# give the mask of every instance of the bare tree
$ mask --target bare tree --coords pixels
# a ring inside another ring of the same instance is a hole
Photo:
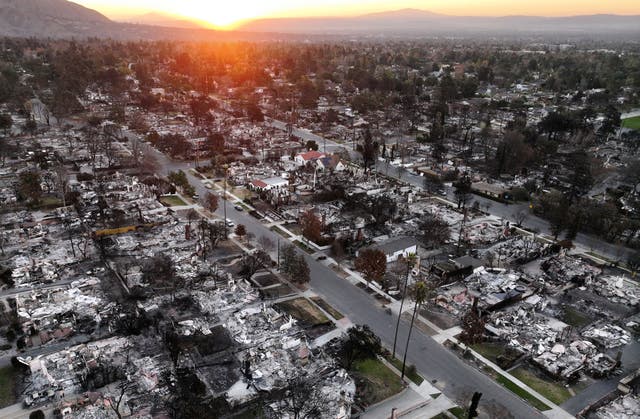
[[[271,262],[270,256],[263,251],[259,251],[252,253],[248,253],[243,255],[241,263],[242,270],[241,273],[245,279],[249,279],[260,269]]]
[[[258,240],[258,244],[265,252],[269,252],[275,249],[276,245],[274,241],[268,237],[264,235],[262,235]]]
[[[523,210],[519,210],[514,216],[514,218],[516,222],[516,226],[518,227],[522,227],[522,224],[528,219],[528,215],[527,211]]]
[[[496,260],[496,256],[494,252],[489,251],[489,252],[486,253],[485,258],[486,260],[489,265],[489,269],[493,269]]]
[[[447,222],[436,216],[428,213],[420,223],[420,228],[424,242],[431,247],[437,247],[443,245],[450,239],[451,235],[450,227]]]
[[[275,411],[276,417],[288,417],[292,419],[309,419],[321,417],[326,408],[329,398],[322,392],[322,386],[317,383],[322,377],[314,379],[310,377],[303,377],[299,376],[290,380],[287,386],[275,401],[268,406]]]
[[[140,168],[143,172],[148,173],[153,173],[157,172],[160,165],[153,149],[146,144],[142,144],[141,147],[141,153]]]
[[[186,216],[189,227],[190,229],[192,222],[197,220],[198,218],[199,220],[199,215],[197,211],[194,209],[192,208],[187,212]]]
[[[55,168],[55,185],[57,190],[60,194],[62,199],[63,204],[66,208],[66,195],[68,183],[68,174],[66,168],[63,164],[58,164]]]
[[[103,395],[103,399],[108,402],[107,404],[113,411],[119,419],[122,419],[123,415],[120,410],[122,403],[127,392],[133,389],[136,385],[132,382],[126,381],[121,381],[117,386],[118,393],[114,396],[110,394]]]

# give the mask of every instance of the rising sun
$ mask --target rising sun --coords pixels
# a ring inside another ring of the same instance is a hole
[[[264,1],[248,1],[226,0],[222,2],[211,2],[201,3],[197,10],[191,11],[183,11],[184,15],[208,22],[213,26],[222,29],[231,29],[244,21],[260,16],[265,12]]]

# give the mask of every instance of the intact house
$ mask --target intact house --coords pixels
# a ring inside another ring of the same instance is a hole
[[[387,263],[396,261],[401,257],[406,258],[411,254],[417,254],[418,244],[417,240],[413,237],[400,237],[385,241],[385,242],[371,246],[370,249],[380,250],[385,254]]]
[[[299,166],[304,166],[309,163],[316,163],[318,160],[327,156],[326,154],[316,151],[311,151],[297,154],[294,159],[295,163]]]
[[[339,156],[335,154],[331,155],[327,155],[316,160],[318,170],[324,171],[325,170],[331,170],[336,172],[340,172],[346,170],[346,166]]]
[[[472,191],[484,195],[499,199],[508,199],[508,192],[506,188],[500,185],[487,183],[488,182],[476,182],[472,184]]]
[[[289,184],[288,180],[284,179],[280,177],[271,177],[269,178],[261,179],[257,179],[250,182],[249,187],[253,190],[259,192],[278,191],[285,190]]]

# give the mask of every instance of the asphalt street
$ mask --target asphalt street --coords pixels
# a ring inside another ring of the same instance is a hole
[[[469,205],[477,201],[483,210],[488,208],[487,212],[514,223],[517,214],[524,211],[528,214],[522,225],[541,234],[552,236],[550,227],[547,221],[531,213],[527,203],[519,204],[505,204],[475,195]],[[610,243],[590,235],[579,233],[574,241],[575,244],[612,260],[625,262],[634,251],[623,246]],[[345,145],[324,138],[304,129],[294,128],[292,133],[302,139],[315,141],[319,146],[319,150],[331,153],[341,149],[346,149],[349,153],[354,162],[361,159],[360,154],[353,150],[351,144]],[[424,178],[407,170],[400,174],[397,167],[378,161],[376,165],[376,172],[402,180],[421,190],[424,186]],[[279,129],[287,129],[284,122],[268,119],[267,123]],[[452,201],[455,199],[453,187],[447,187],[445,197]]]
[[[414,364],[420,373],[439,388],[449,397],[460,402],[467,402],[474,391],[481,391],[483,395],[482,403],[502,406],[517,418],[530,418],[543,417],[542,414],[480,372],[466,364],[447,349],[414,327],[407,357],[409,363]],[[315,292],[322,296],[333,306],[344,314],[355,324],[368,324],[388,347],[392,345],[394,334],[396,318],[386,313],[370,295],[339,277],[329,268],[307,255],[311,279],[310,285]],[[230,202],[226,202],[227,217],[236,223],[245,225],[247,230],[258,238],[262,236],[268,237],[275,242],[284,240],[277,234],[271,231],[258,220],[244,212],[237,211]],[[200,196],[212,191],[205,187],[202,181],[187,171],[191,164],[182,162],[174,162],[162,153],[156,151],[161,174],[165,175],[170,171],[181,169],[186,171],[189,180]],[[408,331],[408,324],[402,320],[398,342],[406,342]],[[217,216],[223,217],[225,201],[222,201],[216,212]],[[404,353],[402,347],[399,352]]]

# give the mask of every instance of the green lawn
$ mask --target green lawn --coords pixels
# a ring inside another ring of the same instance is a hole
[[[636,116],[636,117],[629,118],[622,121],[622,127],[636,130],[640,130],[640,116]]]
[[[409,373],[409,364],[405,368],[405,373],[406,377],[413,381],[416,385],[420,385],[424,380],[417,372],[412,374]],[[402,372],[402,361],[396,358],[391,358],[390,353],[387,359],[398,371]]]
[[[571,395],[567,388],[550,380],[547,380],[538,376],[532,371],[523,367],[519,367],[511,372],[512,375],[549,400],[558,405],[569,399]]]
[[[289,239],[290,236],[281,229],[275,225],[270,227],[270,230],[280,235],[286,239]]]
[[[306,244],[298,240],[297,240],[293,242],[295,243],[294,244],[304,251],[309,254],[311,254],[315,253],[315,250],[314,250]]]
[[[457,418],[461,419],[465,419],[468,417],[468,413],[466,409],[462,407],[458,406],[457,406],[447,410]]]
[[[162,203],[167,206],[185,206],[188,204],[182,200],[179,196],[174,195],[170,195],[168,196],[164,196],[160,198],[161,203]]]
[[[539,400],[531,394],[514,383],[503,375],[498,374],[496,381],[518,396],[525,400],[535,408],[541,411],[551,410],[551,408]]]
[[[487,342],[475,344],[469,347],[481,355],[495,363],[497,361],[497,357],[505,353],[505,345]]]
[[[358,379],[360,385],[358,391],[366,405],[371,405],[384,400],[398,393],[403,390],[404,386],[398,375],[397,375],[378,359],[369,359],[355,362],[352,370]]]
[[[2,408],[13,404],[17,401],[14,392],[15,382],[17,377],[16,370],[11,366],[8,367],[0,368],[0,408]]]

